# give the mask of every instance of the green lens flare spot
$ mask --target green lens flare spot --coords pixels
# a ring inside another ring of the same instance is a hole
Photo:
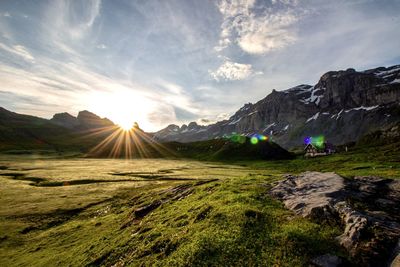
[[[258,138],[256,137],[251,137],[250,142],[252,143],[250,144],[256,145],[258,142]]]

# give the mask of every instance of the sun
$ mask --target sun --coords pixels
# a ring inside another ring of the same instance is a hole
[[[128,121],[118,123],[118,126],[124,130],[124,131],[128,131],[132,129],[133,127],[133,123],[131,121],[127,120]]]
[[[155,104],[147,98],[134,91],[128,90],[114,90],[116,91],[98,92],[88,97],[89,109],[98,115],[106,117],[122,128],[123,130],[128,131],[132,129],[136,122],[140,125],[144,127],[144,129],[154,126],[149,122],[148,116],[157,108]]]

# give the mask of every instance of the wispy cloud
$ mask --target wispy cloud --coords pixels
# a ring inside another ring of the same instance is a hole
[[[22,58],[27,61],[32,63],[35,62],[35,59],[27,49],[27,48],[21,45],[8,46],[2,43],[0,43],[0,48],[12,54]]]

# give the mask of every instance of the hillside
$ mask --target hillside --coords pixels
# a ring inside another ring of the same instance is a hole
[[[226,138],[189,143],[171,142],[161,143],[154,140],[152,135],[145,132],[137,125],[129,131],[124,131],[107,119],[103,119],[88,111],[81,111],[77,118],[65,112],[57,114],[50,120],[14,113],[1,108],[0,113],[0,126],[2,130],[0,134],[0,150],[20,150],[20,152],[32,150],[54,150],[59,152],[72,151],[83,152],[87,157],[104,158],[193,158],[211,160],[223,160],[286,159],[291,157],[290,153],[273,142],[260,142],[255,145],[251,144],[250,138],[245,138],[240,142]]]
[[[62,127],[59,127],[44,119],[32,116],[19,114],[12,112],[0,107],[0,150],[15,149],[56,149],[67,146],[69,141],[65,142],[65,141],[73,138],[73,134]]]
[[[227,138],[218,139],[188,143],[169,142],[162,144],[171,151],[176,151],[176,155],[180,157],[209,160],[271,160],[288,159],[292,158],[292,154],[275,143],[267,141],[261,141],[256,144],[252,144],[249,138],[242,137],[244,138],[242,142],[238,142]]]
[[[268,96],[254,104],[246,104],[227,120],[222,121],[206,126],[202,126],[192,123],[183,126],[171,125],[155,133],[155,137],[161,141],[173,141],[190,142],[211,139],[234,133],[249,135],[257,133],[268,135],[272,135],[277,143],[286,148],[302,145],[304,138],[308,136],[324,135],[327,140],[337,145],[355,141],[369,133],[394,124],[400,121],[400,64],[389,68],[381,67],[359,72],[352,69],[328,72],[321,77],[318,83],[314,85],[301,85],[282,91],[273,90]]]
[[[98,144],[113,133],[120,128],[107,119],[103,119],[92,113],[87,111],[81,111],[77,118],[67,113],[57,114],[50,120],[12,112],[0,107],[0,150],[38,150],[73,151],[78,151],[85,152]]]

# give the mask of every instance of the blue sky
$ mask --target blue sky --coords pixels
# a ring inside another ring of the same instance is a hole
[[[79,110],[87,109],[121,124],[136,121],[146,130],[153,131],[172,123],[178,124],[201,120],[211,122],[226,118],[247,102],[256,102],[270,93],[272,89],[283,90],[302,83],[315,84],[324,72],[352,67],[359,70],[380,66],[400,64],[400,0],[387,1],[383,0],[326,1],[318,0],[225,0],[215,1],[199,0],[128,1],[112,0],[36,1],[2,0],[0,6],[0,106],[19,112],[50,118],[54,113],[67,111],[75,116]]]

